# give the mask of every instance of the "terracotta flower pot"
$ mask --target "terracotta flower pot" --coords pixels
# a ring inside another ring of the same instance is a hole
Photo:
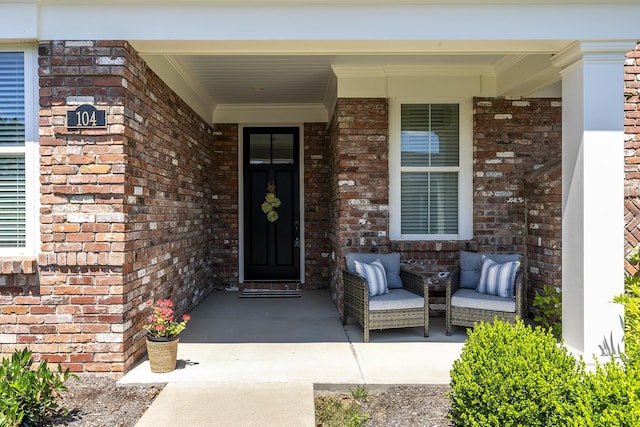
[[[172,371],[176,368],[178,343],[179,343],[179,335],[171,337],[155,337],[147,335],[146,338],[146,342],[148,357],[150,364],[151,371],[155,373],[164,373]]]

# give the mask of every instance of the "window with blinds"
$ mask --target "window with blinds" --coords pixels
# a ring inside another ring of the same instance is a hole
[[[459,199],[460,145],[459,104],[402,104],[401,108],[400,163],[400,180],[401,202],[400,228],[403,235],[459,235]]]
[[[0,248],[13,248],[26,247],[26,221],[25,144],[25,131],[26,127],[25,116],[25,93],[24,52],[0,52]]]

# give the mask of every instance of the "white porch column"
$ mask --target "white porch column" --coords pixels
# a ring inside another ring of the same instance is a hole
[[[623,140],[623,76],[624,54],[633,49],[635,42],[578,42],[553,57],[553,64],[562,68],[563,135],[562,140],[562,191],[563,195],[562,228],[562,242],[563,336],[568,347],[585,355],[585,361],[590,363],[592,354],[600,355],[599,345],[613,333],[614,342],[620,342],[623,332],[619,322],[623,312],[622,306],[611,302],[614,295],[621,294],[624,288],[623,257],[624,253],[623,186],[624,173]]]

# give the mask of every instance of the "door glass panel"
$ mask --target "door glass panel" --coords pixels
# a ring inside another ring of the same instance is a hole
[[[250,164],[271,164],[271,135],[267,134],[250,134]]]
[[[294,164],[294,136],[291,134],[252,134],[250,137],[250,164]]]
[[[273,152],[272,163],[277,164],[293,164],[294,150],[294,138],[292,134],[273,134],[272,136]]]

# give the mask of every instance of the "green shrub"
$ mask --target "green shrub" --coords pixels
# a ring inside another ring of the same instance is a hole
[[[538,327],[533,329],[520,320],[514,325],[496,320],[493,324],[483,323],[478,325],[470,332],[459,359],[455,361],[451,373],[451,384],[452,418],[458,425],[483,427],[492,426],[541,426],[570,425],[571,406],[578,402],[584,365],[569,354],[565,347],[559,346],[553,334]]]
[[[637,271],[634,275],[625,273],[625,293],[614,297],[614,302],[620,303],[624,305],[624,322],[623,320],[625,350],[626,356],[633,361],[640,361],[640,276]],[[637,268],[640,264],[640,247],[636,247],[630,252],[626,258],[628,262]]]
[[[632,360],[639,360],[640,352],[640,276],[635,276],[627,275],[625,281],[625,293],[614,297],[614,302],[621,303],[624,305],[624,332],[625,354]]]
[[[32,369],[33,361],[32,353],[27,349],[16,351],[10,359],[4,358],[0,367],[0,426],[34,426],[46,417],[55,413],[59,408],[55,400],[58,393],[67,389],[64,383],[70,375],[69,370],[62,371],[60,364],[56,372],[52,372],[48,367],[46,360],[41,363],[36,369]]]
[[[551,329],[552,333],[557,337],[562,337],[562,294],[555,288],[549,285],[545,284],[542,293],[536,293],[534,296],[533,306],[537,308],[539,313],[534,319],[535,321],[540,323],[545,329]]]
[[[640,372],[635,364],[619,362],[612,358],[609,362],[603,365],[598,364],[595,371],[586,374],[584,379],[579,401],[573,408],[572,425],[580,426],[607,427],[628,427],[637,426],[640,419]]]

